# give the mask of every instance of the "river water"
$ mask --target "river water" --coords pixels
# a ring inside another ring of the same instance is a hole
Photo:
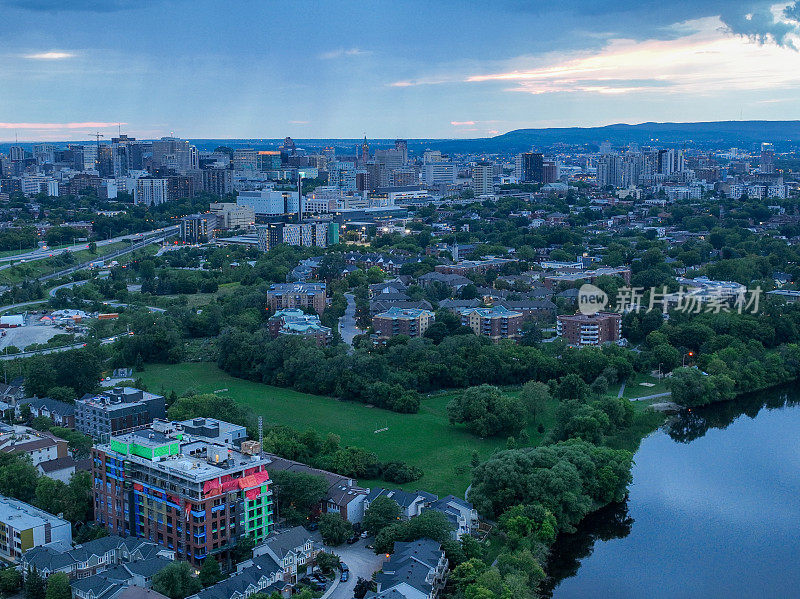
[[[800,395],[800,389],[772,391],[682,415],[672,423],[645,439],[636,455],[629,497],[624,504],[612,505],[584,521],[576,534],[560,536],[548,566],[555,599],[595,597],[609,599],[646,598],[775,598],[800,597]]]

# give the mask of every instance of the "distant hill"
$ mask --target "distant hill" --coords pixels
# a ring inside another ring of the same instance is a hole
[[[735,121],[672,123],[662,123],[650,122],[632,125],[626,124],[614,124],[601,127],[577,128],[518,129],[486,140],[469,140],[478,145],[484,145],[497,151],[516,149],[522,150],[535,146],[548,146],[560,142],[570,144],[599,144],[606,141],[616,144],[627,144],[633,142],[640,144],[684,144],[698,146],[749,146],[763,142],[772,142],[778,145],[800,142],[800,121]]]

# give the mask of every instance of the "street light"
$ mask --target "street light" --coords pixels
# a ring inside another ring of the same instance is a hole
[[[687,354],[690,358],[692,358],[694,354],[690,350],[690,352],[684,354],[683,357],[683,362],[682,364],[685,368],[686,364],[686,358]]]

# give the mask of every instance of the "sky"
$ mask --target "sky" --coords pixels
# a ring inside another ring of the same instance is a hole
[[[800,2],[747,0],[556,0],[493,0],[487,3],[470,0],[329,0],[0,0],[5,27],[0,38],[0,141],[87,140],[89,132],[122,133],[147,139],[173,134],[185,138],[360,138],[469,138],[491,136],[520,128],[585,126],[652,121],[694,121],[752,119],[789,120],[800,118]]]

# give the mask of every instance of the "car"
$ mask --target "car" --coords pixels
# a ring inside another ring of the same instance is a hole
[[[306,577],[302,577],[299,581],[301,584],[305,584],[308,585],[311,583],[311,579],[309,577],[305,576]]]
[[[343,572],[342,573],[340,579],[341,582],[345,582],[348,580],[349,576],[349,572],[345,571]]]
[[[350,545],[354,544],[355,543],[359,540],[359,537],[354,535],[354,536],[351,537],[347,539],[346,543]]]
[[[367,538],[368,534],[368,530],[367,532],[366,530],[362,532],[360,536],[362,539]]]
[[[339,567],[340,571],[343,572],[349,572],[349,568],[346,563],[342,562],[340,562]]]
[[[314,522],[312,522],[308,524],[306,528],[310,531],[314,531],[318,530],[319,526],[318,523]]]
[[[311,577],[315,579],[318,581],[324,584],[328,581],[327,577],[321,574],[317,574]]]

